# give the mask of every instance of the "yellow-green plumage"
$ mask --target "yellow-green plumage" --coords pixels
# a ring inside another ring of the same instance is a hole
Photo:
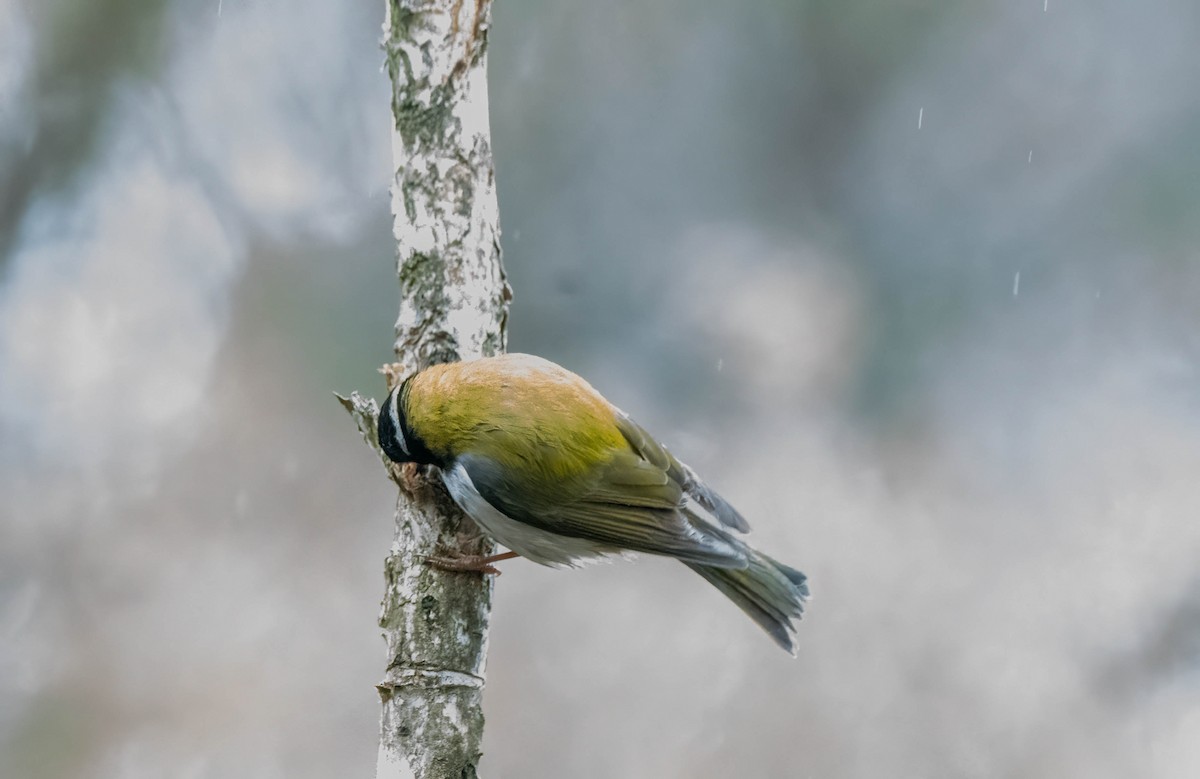
[[[590,385],[551,362],[526,355],[512,354],[491,358],[488,371],[478,370],[478,361],[435,365],[413,377],[404,400],[407,408],[420,410],[420,414],[409,414],[411,427],[433,453],[446,458],[456,452],[482,451],[508,468],[534,469],[551,480],[575,480],[628,446],[616,425],[614,410]]]
[[[749,530],[743,517],[643,429],[578,376],[542,358],[515,354],[466,362],[433,366],[409,378],[389,397],[380,413],[379,440],[389,458],[438,465],[452,497],[483,529],[514,552],[546,565],[572,565],[610,553],[636,551],[673,557],[688,565],[725,594],[787,649],[794,652],[795,625],[809,591],[803,574],[753,549],[731,531]]]

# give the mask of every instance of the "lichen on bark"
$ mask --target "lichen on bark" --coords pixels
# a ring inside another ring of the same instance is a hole
[[[383,45],[392,82],[394,180],[392,198],[400,303],[393,348],[406,372],[434,363],[496,354],[504,350],[509,291],[500,257],[500,233],[488,122],[486,55],[491,0],[388,0]],[[489,576],[443,572],[425,565],[426,557],[453,548],[470,553],[488,553],[491,545],[454,505],[434,473],[408,466],[388,470],[401,489],[396,508],[396,534],[385,564],[386,587],[379,620],[387,645],[388,663],[378,687],[383,708],[377,777],[434,779],[476,777],[483,729],[482,699],[492,584]],[[372,431],[377,407],[354,393],[342,402],[355,417],[369,445],[379,448]]]

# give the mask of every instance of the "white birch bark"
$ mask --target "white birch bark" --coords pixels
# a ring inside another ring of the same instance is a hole
[[[503,352],[509,291],[500,259],[499,223],[489,131],[485,59],[491,0],[388,0],[383,45],[392,82],[394,179],[392,198],[401,297],[394,352],[406,372],[435,363]],[[456,509],[437,478],[410,466],[396,475],[401,488],[396,514],[396,534],[385,568],[387,584],[380,619],[387,645],[388,666],[379,687],[382,709],[377,778],[462,779],[476,777],[483,729],[482,702],[492,577],[439,571],[424,564],[424,557],[448,549],[487,555],[492,547]],[[374,404],[355,395],[346,403],[368,441],[375,445]]]

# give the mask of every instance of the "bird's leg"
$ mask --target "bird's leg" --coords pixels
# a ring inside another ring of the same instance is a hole
[[[501,575],[501,571],[491,564],[520,556],[517,552],[510,551],[488,556],[476,555],[440,556],[431,556],[426,558],[425,563],[440,570],[452,572],[477,572],[487,574]]]

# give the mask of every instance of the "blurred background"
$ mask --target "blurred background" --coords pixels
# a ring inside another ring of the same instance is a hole
[[[514,560],[497,583],[488,677],[484,775],[495,777],[1191,777],[1200,775],[1200,224],[1200,5],[1182,0],[1028,0],[1000,3],[861,0],[619,0],[610,3],[501,0],[494,9],[489,80],[506,264],[514,288],[510,349],[539,353],[578,371],[689,461],[750,518],[758,545],[810,574],[815,595],[792,661],[717,593],[674,562],[646,559],[562,573]],[[389,358],[398,297],[388,191],[392,167],[379,0],[0,0],[0,776],[22,778],[371,776],[384,648],[376,623],[395,492],[331,392],[383,393],[376,367]]]

